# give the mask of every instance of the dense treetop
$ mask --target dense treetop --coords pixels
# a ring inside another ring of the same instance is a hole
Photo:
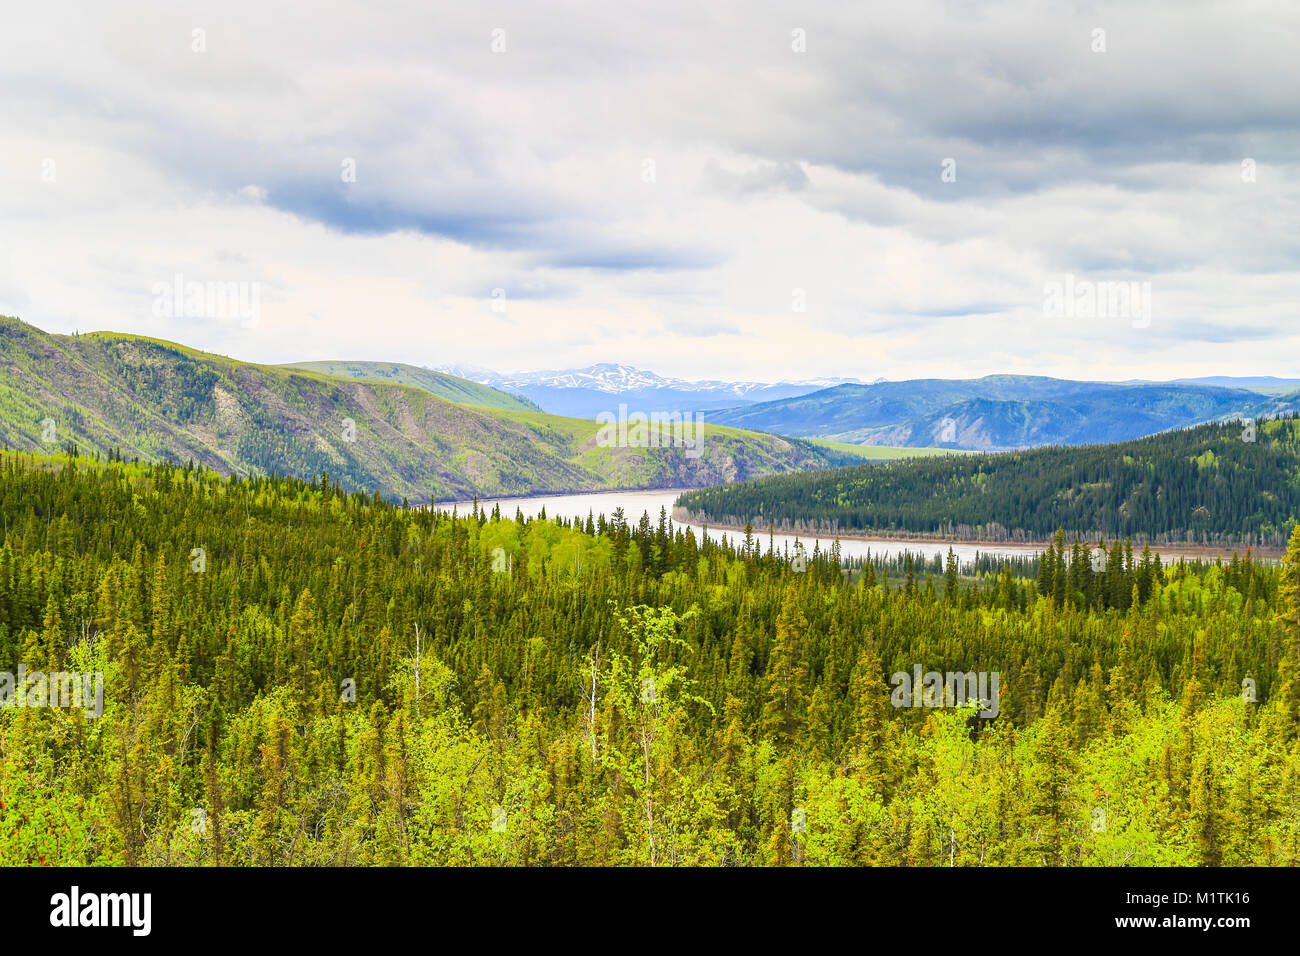
[[[229,480],[188,467],[0,456],[0,670],[102,672],[105,712],[30,706],[0,709],[0,864],[1012,864],[1295,864],[1300,861],[1300,533],[1287,563],[1161,564],[1150,554],[1112,543],[1102,570],[1089,546],[1062,539],[1038,566],[980,570],[912,561],[842,567],[833,550],[796,564],[754,538],[699,541],[663,516],[602,516],[575,523],[471,511],[454,516],[343,492],[331,478]],[[899,702],[895,675],[915,670],[999,674],[998,716]]]

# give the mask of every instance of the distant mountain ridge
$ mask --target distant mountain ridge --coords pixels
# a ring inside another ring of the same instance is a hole
[[[692,381],[664,376],[626,364],[600,363],[582,368],[503,375],[477,366],[441,365],[436,371],[458,376],[509,393],[524,396],[549,413],[592,418],[604,412],[616,412],[620,402],[647,411],[656,410],[702,412],[797,396],[860,379],[829,378],[771,383],[747,381],[733,382],[718,380]]]
[[[1201,384],[1235,388],[1242,388],[1270,394],[1277,394],[1294,391],[1300,387],[1300,379],[1269,376],[1209,376],[1208,377],[1177,379],[1172,383],[1182,383]]]
[[[555,387],[583,387],[614,393],[647,388],[673,388],[685,390],[705,390],[725,392],[741,398],[764,389],[795,387],[818,389],[846,383],[863,384],[858,378],[819,378],[795,381],[786,380],[776,383],[766,383],[747,381],[735,382],[719,380],[688,380],[660,375],[651,371],[620,363],[599,363],[583,368],[502,375],[477,366],[442,366],[436,370],[496,387],[503,385],[549,385]]]
[[[478,367],[448,365],[441,370],[529,400],[550,413],[585,418],[616,412],[621,403],[633,410],[699,412],[713,422],[756,431],[864,445],[997,451],[1061,444],[1070,445],[1124,441],[1171,429],[1233,418],[1267,418],[1300,410],[1300,378],[1214,376],[1163,381],[1098,382],[1003,374],[973,379],[917,379],[898,381],[831,378],[773,383],[682,380],[625,364],[603,363],[582,368],[504,375]]]
[[[853,443],[995,451],[1054,445],[1093,444],[1131,440],[1175,428],[1235,418],[1268,418],[1300,410],[1300,393],[1272,395],[1248,389],[1186,383],[1132,384],[1085,382],[1031,376],[996,375],[970,380],[925,379],[864,385],[842,385],[796,397],[715,412],[712,420],[737,427]]]

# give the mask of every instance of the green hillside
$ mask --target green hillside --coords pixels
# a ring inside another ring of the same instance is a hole
[[[965,454],[974,453],[964,450],[939,447],[919,447],[880,445],[863,445],[829,439],[809,438],[809,443],[820,447],[853,454],[865,461],[890,461],[899,459],[942,456],[953,454]]]
[[[514,395],[465,379],[425,368],[398,363],[352,361],[322,361],[297,363],[281,367],[313,371],[334,377],[408,385],[423,389],[449,401],[508,410],[541,411],[540,407],[525,397]]]
[[[48,451],[71,442],[83,453],[119,451],[125,458],[191,460],[223,474],[282,473],[306,476],[327,471],[345,486],[421,501],[459,497],[626,488],[692,487],[800,469],[850,464],[859,457],[800,441],[706,425],[702,453],[693,459],[680,448],[599,447],[598,424],[539,413],[456,404],[412,385],[339,378],[306,369],[250,364],[153,339],[121,334],[51,335],[13,318],[0,318],[0,448]]]
[[[730,486],[697,490],[681,496],[679,506],[698,520],[789,529],[1004,540],[1045,540],[1059,528],[1087,537],[1123,538],[1160,543],[1235,544],[1282,547],[1300,515],[1300,418],[1258,422],[1253,441],[1243,440],[1243,425],[1206,425],[1122,443],[983,455],[946,456],[855,467],[813,474],[778,476]]]

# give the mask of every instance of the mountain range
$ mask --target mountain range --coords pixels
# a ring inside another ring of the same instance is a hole
[[[1300,379],[1292,378],[1281,378],[1274,376],[1206,376],[1208,377],[1177,379],[1174,383],[1202,384],[1236,388],[1243,388],[1271,394],[1276,394],[1294,391],[1300,387]]]
[[[72,335],[51,335],[16,319],[0,317],[0,447],[33,452],[75,446],[81,453],[194,462],[223,474],[278,473],[307,477],[327,471],[345,487],[423,502],[468,497],[607,489],[692,487],[797,469],[819,468],[861,461],[866,455],[824,443],[746,432],[707,424],[698,456],[692,458],[683,447],[610,447],[595,422],[532,411],[525,401],[475,383],[407,366],[378,363],[325,363],[326,370],[350,374],[347,378],[311,367],[257,365],[141,336],[102,332]]]
[[[247,363],[154,339],[106,332],[67,336],[47,334],[16,319],[0,319],[0,446],[33,451],[70,441],[87,451],[117,451],[129,457],[189,459],[230,475],[272,470],[302,476],[328,470],[347,485],[420,500],[625,488],[695,487],[791,471],[910,456],[924,449],[1000,450],[1124,441],[1205,422],[1244,418],[1272,418],[1300,411],[1300,393],[1289,379],[1260,378],[1150,383],[1098,383],[1009,374],[966,380],[747,382],[686,382],[617,363],[507,377],[479,369],[457,369],[480,380],[402,363],[337,361],[275,366]],[[690,458],[679,448],[604,447],[595,418],[624,406],[631,412],[704,412],[709,439],[700,458]]]
[[[795,397],[846,383],[861,383],[858,379],[831,378],[765,383],[748,381],[734,382],[715,380],[691,381],[663,376],[625,364],[602,363],[582,368],[503,375],[477,366],[445,365],[436,370],[527,398],[552,414],[592,418],[604,412],[617,413],[618,404],[625,403],[633,410],[671,410],[703,412]]]
[[[590,418],[625,404],[632,409],[707,413],[709,421],[751,430],[862,445],[917,448],[930,447],[984,451],[1122,441],[1210,421],[1247,417],[1273,417],[1300,409],[1300,378],[1214,376],[1167,381],[1091,382],[1022,375],[992,375],[970,380],[920,379],[897,381],[832,378],[775,383],[681,380],[624,364],[599,364],[584,368],[504,375],[473,366],[444,366],[442,371],[526,398],[550,413]]]
[[[1272,394],[1252,389],[1190,383],[1150,383],[1128,384],[1083,382],[1031,376],[995,375],[971,380],[928,379],[860,385],[846,384],[796,397],[714,412],[709,420],[737,427],[852,443],[915,447],[941,447],[984,451],[1124,441],[1206,422],[1245,418],[1270,418],[1300,410],[1300,392]]]

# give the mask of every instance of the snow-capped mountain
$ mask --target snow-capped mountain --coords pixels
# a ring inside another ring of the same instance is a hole
[[[518,386],[540,385],[555,388],[587,388],[612,394],[617,394],[649,388],[689,388],[689,383],[676,379],[667,378],[654,373],[623,364],[603,363],[580,369],[550,370],[504,377],[507,384]]]
[[[615,411],[619,403],[626,403],[647,411],[701,411],[735,407],[759,402],[795,397],[844,383],[865,384],[857,379],[833,378],[773,383],[712,380],[692,381],[664,376],[621,363],[600,363],[580,369],[552,370],[504,375],[473,366],[449,365],[435,369],[531,399],[547,411],[556,414],[589,417],[607,411]]]

